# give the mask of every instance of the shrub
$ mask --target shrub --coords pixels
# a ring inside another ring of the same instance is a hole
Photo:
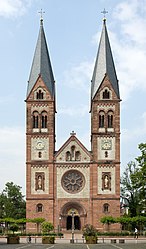
[[[96,236],[97,234],[97,230],[93,225],[87,224],[83,227],[83,236]]]

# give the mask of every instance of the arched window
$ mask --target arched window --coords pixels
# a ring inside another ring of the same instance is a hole
[[[106,202],[103,206],[103,212],[105,213],[109,213],[109,204],[107,203]]]
[[[110,99],[110,93],[106,88],[105,91],[103,93],[103,99]]]
[[[37,204],[36,208],[36,212],[43,212],[43,205],[39,203],[40,204]]]
[[[80,161],[81,159],[81,155],[80,151],[76,151],[75,155],[75,159],[76,161]]]
[[[114,112],[110,111],[108,113],[108,128],[113,128],[113,113]]]
[[[39,119],[39,115],[37,111],[36,111],[34,112],[33,113],[32,127],[34,128],[38,128],[38,125],[39,121],[38,123]]]
[[[42,152],[38,152],[38,157],[41,158],[42,158]]]
[[[42,91],[40,89],[36,94],[36,98],[39,99],[43,99],[44,96],[42,95],[44,95]]]
[[[74,144],[71,148],[71,160],[75,160],[75,147]]]
[[[41,128],[47,128],[47,113],[46,112],[42,112],[41,117]]]
[[[102,110],[99,114],[99,128],[104,128],[104,123],[105,115],[103,111]]]
[[[109,157],[108,156],[108,151],[105,151],[105,158]]]
[[[71,159],[71,155],[69,151],[67,151],[66,154],[66,161],[70,161]]]

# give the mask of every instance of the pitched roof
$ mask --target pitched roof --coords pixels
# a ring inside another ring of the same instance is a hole
[[[87,150],[87,149],[76,136],[76,133],[74,133],[74,130],[71,134],[70,132],[70,136],[67,140],[61,147],[57,152],[56,150],[55,157],[57,157],[60,153],[60,152],[64,150],[70,143],[71,141],[75,141],[83,150],[83,152],[84,150],[87,155],[88,153],[89,158],[91,156],[90,151]]]
[[[99,45],[98,51],[97,55],[94,69],[93,73],[91,89],[91,99],[93,99],[103,80],[106,74],[107,74],[115,92],[116,93],[118,98],[120,98],[119,88],[118,81],[114,64],[111,48],[107,31],[106,24],[106,20],[104,19],[103,23],[103,27]]]
[[[28,83],[27,94],[27,98],[30,93],[37,80],[39,75],[41,76],[45,84],[53,97],[55,96],[55,89],[54,78],[51,63],[48,50],[47,44],[44,31],[43,25],[43,21],[41,18],[39,34],[35,51],[32,65]]]

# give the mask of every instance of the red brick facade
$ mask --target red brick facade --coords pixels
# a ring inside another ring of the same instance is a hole
[[[26,212],[27,218],[35,218],[42,217],[53,223],[55,228],[61,227],[62,230],[70,230],[72,225],[71,215],[74,210],[74,215],[75,229],[81,230],[84,225],[88,223],[92,224],[99,230],[105,230],[108,228],[101,224],[100,219],[104,216],[120,216],[120,100],[116,94],[110,81],[108,75],[106,75],[91,102],[91,144],[92,152],[88,151],[76,137],[73,132],[69,138],[59,151],[55,152],[55,100],[50,93],[41,76],[39,76],[27,98],[26,103],[27,110],[26,117]],[[32,223],[27,223],[27,231],[37,232],[36,225]],[[110,230],[117,230],[120,226],[113,225]]]

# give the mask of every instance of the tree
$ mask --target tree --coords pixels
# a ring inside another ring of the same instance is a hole
[[[24,218],[26,213],[26,209],[25,205],[26,205],[24,198],[21,191],[21,187],[17,185],[13,185],[15,184],[13,182],[9,182],[5,184],[5,188],[0,195],[0,218],[5,218],[7,217],[16,219],[23,218]]]
[[[40,224],[44,222],[46,220],[43,218],[39,217],[37,218],[29,219],[28,222],[31,222],[36,224],[37,226],[37,233],[40,233]]]
[[[110,229],[110,225],[116,223],[116,218],[114,218],[111,216],[106,216],[102,217],[100,221],[102,221],[100,222],[107,225],[107,231],[111,230]]]
[[[138,168],[134,176],[135,177],[136,185],[137,188],[139,192],[140,198],[140,203],[142,207],[142,212],[145,212],[146,210],[146,143],[141,143],[140,145],[139,143],[139,148],[141,152],[141,155],[136,158],[136,159],[138,163]]]
[[[52,223],[45,221],[41,223],[42,232],[44,233],[48,233],[54,229],[54,227]]]
[[[121,193],[122,197],[123,197],[128,201],[129,211],[129,215],[132,217],[137,216],[140,212],[140,208],[141,208],[139,204],[140,202],[140,197],[138,188],[136,185],[136,180],[135,175],[137,171],[138,167],[136,163],[137,162],[130,161],[132,162],[129,162],[121,179]]]
[[[9,231],[10,229],[13,233],[14,235],[14,232],[17,232],[19,228],[19,226],[15,223],[13,224],[11,224],[9,228]]]

